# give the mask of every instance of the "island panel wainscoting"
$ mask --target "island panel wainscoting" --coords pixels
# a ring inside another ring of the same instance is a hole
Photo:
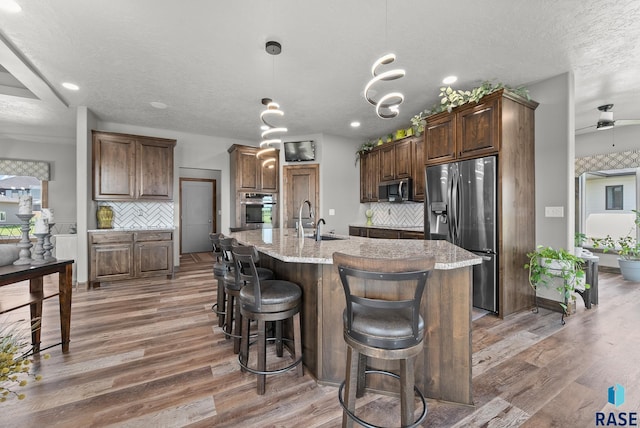
[[[482,262],[479,257],[445,241],[399,240],[333,236],[340,239],[316,241],[310,237],[298,238],[294,229],[259,229],[232,233],[240,244],[255,246],[260,253],[260,265],[274,271],[277,278],[289,280],[299,284],[303,291],[302,326],[303,360],[306,367],[321,384],[339,385],[345,378],[346,346],[343,337],[342,313],[345,307],[345,297],[337,269],[333,264],[332,254],[338,252],[365,257],[394,259],[434,254],[436,258],[435,268],[427,284],[421,304],[421,314],[425,321],[425,346],[415,363],[416,385],[429,398],[472,405],[472,366],[471,327],[472,292],[472,266]],[[397,382],[385,376],[372,376],[367,387],[379,391],[398,391]],[[397,372],[397,362],[369,361],[370,366]],[[378,293],[403,293],[402,286],[390,290],[374,291]]]

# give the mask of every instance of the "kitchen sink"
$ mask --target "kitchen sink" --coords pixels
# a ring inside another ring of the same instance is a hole
[[[343,240],[350,239],[347,237],[331,235],[321,235],[321,240],[325,241],[336,240]],[[313,236],[307,236],[307,238],[314,239],[316,238]]]

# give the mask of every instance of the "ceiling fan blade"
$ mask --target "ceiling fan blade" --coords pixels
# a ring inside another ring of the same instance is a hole
[[[615,126],[619,126],[636,125],[640,125],[640,119],[621,119],[619,120],[615,120]]]
[[[579,135],[592,132],[595,132],[596,128],[596,125],[592,125],[585,127],[576,129],[575,131],[575,135]]]

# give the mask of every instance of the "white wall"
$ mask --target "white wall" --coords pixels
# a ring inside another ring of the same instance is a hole
[[[536,245],[551,246],[555,248],[573,248],[574,214],[574,153],[575,149],[574,122],[574,82],[572,73],[566,73],[528,86],[531,98],[540,103],[535,113],[535,165]],[[564,207],[564,217],[545,217],[545,207]]]

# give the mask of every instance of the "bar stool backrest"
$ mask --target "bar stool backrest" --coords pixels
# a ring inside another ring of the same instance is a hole
[[[358,341],[367,345],[388,349],[402,349],[418,344],[423,340],[419,328],[420,312],[420,304],[427,280],[435,264],[434,256],[399,259],[369,258],[349,255],[337,252],[333,254],[333,261],[338,269],[346,300],[346,333]],[[390,319],[394,319],[393,313],[400,310],[408,310],[411,314],[412,337],[391,341],[361,334],[352,329],[354,305],[359,305],[364,310],[371,309],[383,314],[388,313]]]
[[[232,252],[232,246],[236,244],[237,242],[235,238],[224,238],[219,241],[221,252],[222,261],[225,265],[227,272],[231,272],[234,268],[234,264]]]
[[[212,244],[212,252],[215,258],[217,263],[222,263],[222,251],[220,245],[220,239],[224,239],[224,235],[220,233],[211,233],[210,235],[209,233],[210,240]]]
[[[254,246],[248,246],[234,245],[232,248],[232,252],[235,264],[235,268],[238,280],[243,282],[247,286],[253,287],[253,295],[255,299],[252,306],[252,310],[260,311],[262,301],[259,276],[256,266],[256,264],[258,257],[258,252]]]

